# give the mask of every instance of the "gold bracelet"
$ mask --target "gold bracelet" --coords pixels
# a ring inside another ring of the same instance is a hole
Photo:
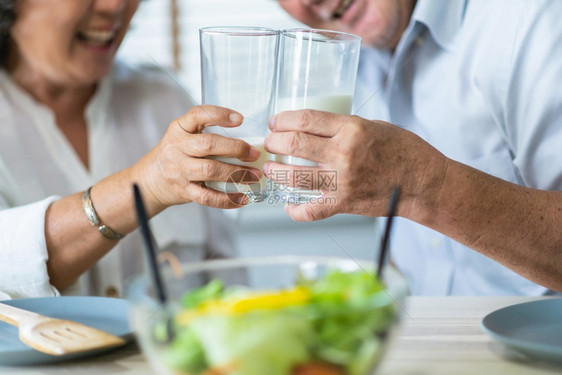
[[[85,214],[89,221],[92,226],[98,226],[98,231],[105,237],[112,240],[117,240],[121,239],[125,236],[119,233],[106,225],[100,225],[100,221],[94,208],[91,198],[91,191],[92,187],[90,187],[82,194],[82,206]]]

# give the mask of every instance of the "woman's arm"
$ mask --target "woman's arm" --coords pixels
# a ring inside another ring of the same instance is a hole
[[[50,204],[59,197],[53,196],[27,205],[10,208],[0,208],[0,227],[2,231],[0,238],[0,299],[47,296],[57,295],[58,291],[49,283],[49,277],[46,267],[46,262],[48,257],[43,229],[44,225],[45,212]],[[0,207],[6,207],[4,197],[0,194]]]
[[[218,124],[229,128],[242,124],[242,116],[236,112],[223,108],[211,106],[200,106],[194,108],[180,118],[172,122],[159,144],[133,166],[99,181],[91,190],[92,202],[100,222],[125,235],[134,230],[137,226],[132,194],[132,184],[137,183],[141,189],[150,218],[172,205],[193,202],[213,207],[228,208],[239,207],[247,202],[245,195],[238,193],[226,194],[204,187],[203,181],[226,181],[236,171],[245,169],[253,172],[240,174],[252,179],[262,174],[259,170],[226,164],[206,158],[209,154],[237,158],[244,161],[254,161],[259,157],[259,151],[242,141],[211,134],[200,134],[205,127]],[[59,289],[63,289],[70,285],[83,273],[115,246],[116,240],[106,238],[89,223],[82,206],[82,192],[54,201],[45,214],[45,234],[48,253],[47,267],[52,285]],[[250,179],[240,182],[256,182]]]

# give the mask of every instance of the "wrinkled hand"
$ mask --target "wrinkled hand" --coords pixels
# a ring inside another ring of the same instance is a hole
[[[215,134],[202,134],[203,129],[208,126],[217,125],[227,128],[239,126],[243,120],[242,115],[230,109],[214,106],[205,105],[195,107],[179,118],[173,121],[162,139],[137,165],[139,183],[153,211],[159,211],[171,205],[185,203],[193,201],[203,205],[222,208],[234,208],[247,203],[246,195],[239,193],[224,193],[205,187],[204,181],[226,181],[248,183],[258,181],[262,172],[256,169],[228,164],[206,157],[211,156],[220,156],[236,158],[242,161],[255,161],[259,157],[260,151],[241,140]]]
[[[359,214],[369,216],[384,216],[393,186],[401,186],[401,201],[398,207],[398,215],[408,217],[408,211],[415,209],[417,203],[428,204],[427,197],[437,194],[446,164],[446,157],[416,135],[391,124],[380,121],[369,121],[356,116],[341,115],[311,110],[300,110],[283,112],[271,118],[269,125],[272,132],[266,139],[265,146],[270,153],[296,156],[317,162],[319,167],[301,167],[269,162],[263,166],[267,177],[280,183],[278,176],[289,176],[289,186],[298,185],[293,176],[299,171],[314,171],[312,189],[322,190],[323,198],[300,205],[289,204],[285,208],[293,220],[308,221],[323,219],[338,213]],[[336,183],[318,178],[320,171],[336,177]]]

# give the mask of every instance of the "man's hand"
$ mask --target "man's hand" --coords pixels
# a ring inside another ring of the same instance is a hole
[[[300,110],[283,112],[273,117],[269,124],[272,133],[266,138],[265,147],[271,153],[295,156],[317,162],[319,167],[301,167],[269,162],[264,167],[264,171],[269,178],[275,180],[277,176],[291,176],[288,186],[296,186],[295,173],[300,170],[315,171],[312,188],[321,190],[325,198],[332,197],[336,199],[324,199],[301,205],[290,205],[286,208],[292,219],[303,221],[319,220],[340,213],[349,213],[370,216],[384,216],[392,186],[400,186],[403,193],[398,214],[407,217],[409,210],[415,209],[415,203],[423,200],[425,205],[439,194],[440,182],[446,166],[446,157],[416,135],[391,124],[380,121],[369,121],[356,116],[341,115],[311,110]],[[317,177],[319,170],[336,174],[336,187],[330,186]]]

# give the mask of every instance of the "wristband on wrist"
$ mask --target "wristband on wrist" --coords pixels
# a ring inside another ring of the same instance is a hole
[[[89,221],[92,226],[97,226],[98,231],[105,237],[112,240],[117,240],[121,239],[125,236],[119,233],[106,225],[100,225],[100,221],[94,208],[91,198],[91,191],[92,187],[90,187],[82,194],[82,206],[85,214]]]

